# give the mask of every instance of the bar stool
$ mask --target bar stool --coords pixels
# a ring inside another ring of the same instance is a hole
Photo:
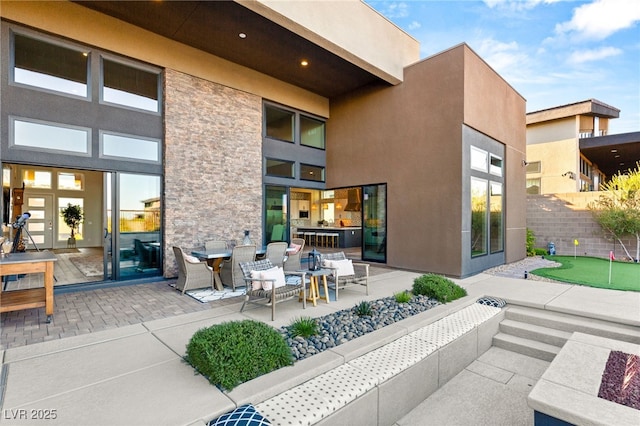
[[[292,238],[300,238],[304,239],[304,232],[296,230],[295,230],[293,231],[292,232]]]
[[[316,245],[321,247],[326,246],[326,238],[328,234],[323,232],[316,232],[316,236],[315,237],[316,241]]]
[[[332,248],[340,246],[339,245],[339,233],[327,233],[326,236],[326,240],[327,246],[331,246]]]
[[[306,232],[306,230],[303,234],[306,244],[310,246],[315,244],[316,243],[315,238],[316,233],[314,232]]]

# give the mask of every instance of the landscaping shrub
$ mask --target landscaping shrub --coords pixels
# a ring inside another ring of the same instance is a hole
[[[319,334],[319,327],[317,321],[309,317],[301,317],[292,321],[289,327],[289,333],[294,337],[300,336],[301,337],[308,338],[315,335]]]
[[[210,383],[218,387],[222,390],[230,390],[242,383],[285,366],[293,365],[293,356],[289,347],[284,338],[278,331],[267,325],[257,321],[245,320],[239,321],[227,322],[198,330],[191,338],[187,346],[187,353],[184,359],[194,367],[196,371],[206,377]]]
[[[547,249],[543,248],[535,248],[534,251],[534,255],[539,256],[544,256],[548,254],[547,251]]]
[[[529,256],[533,256],[535,255],[534,251],[534,247],[536,239],[534,233],[531,229],[527,228],[526,231],[526,255]]]
[[[459,286],[449,279],[443,276],[434,274],[425,274],[415,279],[413,286],[413,294],[420,295],[424,295],[437,300],[442,303],[446,303],[457,299],[466,296],[467,294],[466,290]]]
[[[361,317],[366,316],[371,316],[372,314],[372,309],[370,303],[366,301],[363,301],[356,305],[355,310],[356,315],[357,315]]]
[[[404,292],[395,293],[394,296],[396,302],[399,303],[408,303],[411,299],[413,297],[411,293],[407,291],[402,291]]]

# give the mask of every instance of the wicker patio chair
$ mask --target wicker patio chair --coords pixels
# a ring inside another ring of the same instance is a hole
[[[284,272],[290,272],[297,271],[301,269],[301,258],[302,254],[305,244],[304,238],[291,238],[291,244],[297,244],[301,248],[295,253],[288,254],[287,258],[284,264]]]
[[[267,245],[266,250],[265,259],[269,259],[275,266],[283,267],[284,262],[286,255],[286,251],[288,246],[286,242],[272,242]]]
[[[205,241],[205,250],[207,251],[220,250],[220,251],[225,250],[228,248],[227,243],[226,241],[218,240],[213,240],[209,241]]]
[[[246,285],[246,289],[245,299],[240,310],[242,313],[247,303],[252,303],[263,306],[271,305],[271,320],[275,320],[276,304],[285,300],[302,297],[303,309],[306,309],[305,272],[293,273],[287,273],[287,275],[295,275],[300,277],[299,282],[295,284],[291,284],[288,282],[285,286],[273,288],[274,280],[266,279],[267,280],[252,278],[251,271],[264,271],[275,267],[267,258],[261,260],[246,262],[241,262],[240,265]],[[272,286],[271,290],[260,289],[254,290],[252,281],[271,282]]]
[[[223,285],[229,286],[235,291],[237,286],[245,286],[244,276],[238,264],[242,262],[247,262],[255,260],[256,252],[256,245],[238,245],[233,248],[231,258],[228,260],[223,261],[221,266],[220,275]]]
[[[178,278],[175,288],[183,293],[188,290],[209,287],[214,289],[214,280],[213,269],[208,266],[206,262],[199,262],[188,261],[187,258],[182,249],[174,246],[173,249],[176,259],[178,267]]]
[[[327,276],[327,280],[330,286],[334,287],[336,296],[336,300],[338,300],[339,289],[343,289],[348,286],[357,285],[365,286],[366,294],[369,295],[368,279],[369,275],[369,263],[352,262],[355,274],[351,275],[339,276],[336,268],[329,268],[325,266],[325,260],[343,260],[347,259],[344,252],[337,252],[335,253],[331,253],[321,254],[321,263],[324,267],[322,268],[333,269],[335,274]]]

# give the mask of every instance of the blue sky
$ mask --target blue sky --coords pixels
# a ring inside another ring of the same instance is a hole
[[[420,42],[422,59],[461,43],[465,42],[527,100],[527,112],[534,111],[594,98],[621,110],[619,118],[610,121],[609,134],[640,131],[640,0],[598,0],[578,1],[556,0],[418,0],[390,1],[364,0],[371,6]]]

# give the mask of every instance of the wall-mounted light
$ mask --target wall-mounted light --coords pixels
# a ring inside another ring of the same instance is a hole
[[[522,162],[522,166],[525,167],[530,163],[528,162],[527,161],[523,159]]]
[[[563,174],[562,173],[562,177],[567,177],[567,175],[570,179],[575,180],[576,178],[576,177],[575,173],[571,171],[568,171]]]

